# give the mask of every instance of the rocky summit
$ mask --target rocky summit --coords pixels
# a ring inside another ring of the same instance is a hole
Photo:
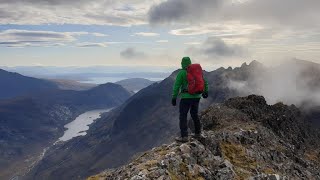
[[[293,179],[320,179],[320,174],[319,133],[311,125],[304,115],[293,105],[289,106],[279,103],[272,105],[268,105],[263,97],[259,96],[251,95],[247,97],[239,97],[230,99],[222,104],[216,104],[211,106],[206,110],[201,113],[201,119],[203,126],[203,138],[199,139],[195,139],[191,137],[189,142],[184,144],[175,142],[157,147],[139,155],[127,165],[116,169],[109,169],[97,175],[89,177],[88,180],[104,179],[111,180],[146,180],[150,179],[167,180],[190,180],[219,179],[223,180],[236,179],[268,180]]]

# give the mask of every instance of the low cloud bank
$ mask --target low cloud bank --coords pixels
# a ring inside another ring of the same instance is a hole
[[[228,87],[237,91],[241,95],[256,94],[263,95],[266,99],[269,104],[273,104],[278,102],[282,102],[288,104],[294,104],[300,106],[309,107],[320,106],[320,65],[315,63],[305,61],[296,60],[284,63],[276,67],[268,68],[265,67],[257,69],[251,70],[249,73],[249,79],[245,81],[241,81],[229,80]]]

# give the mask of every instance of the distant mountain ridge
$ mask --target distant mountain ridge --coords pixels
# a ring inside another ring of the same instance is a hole
[[[131,79],[126,79],[116,82],[115,83],[120,85],[127,89],[128,90],[134,92],[136,92],[156,82],[152,81],[151,81],[147,79],[141,78],[129,78]]]
[[[44,79],[61,79],[68,80],[92,82],[92,79],[109,78],[119,78],[123,79],[128,78],[137,78],[139,77],[151,79],[163,79],[169,75],[173,68],[161,67],[144,67],[130,66],[126,67],[122,66],[103,66],[75,67],[77,66],[69,67],[65,67],[43,66],[18,66],[16,67],[1,67],[5,70],[12,72],[16,72],[26,76]],[[100,82],[97,83],[101,84]],[[152,71],[149,70],[152,69]]]
[[[10,72],[0,69],[0,86],[1,84],[0,93],[0,100],[2,99],[6,99],[18,96],[26,95],[26,94],[39,92],[44,91],[51,89],[58,89],[58,87],[56,84],[46,80],[38,79],[24,76],[17,73],[14,73]]]

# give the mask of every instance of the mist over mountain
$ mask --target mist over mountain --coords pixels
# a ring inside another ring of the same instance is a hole
[[[0,69],[0,82],[1,86],[0,91],[0,99],[5,99],[23,95],[44,91],[51,89],[58,89],[58,87],[55,83],[45,80],[28,77],[15,73],[10,72]]]
[[[320,106],[320,96],[319,92],[320,88],[320,65],[312,62],[295,59],[294,60],[288,61],[274,67],[266,67],[261,64],[260,63],[259,68],[253,69],[249,73],[249,78],[243,81],[235,80],[231,80],[229,83],[229,87],[238,91],[240,95],[256,94],[260,94],[264,96],[270,104],[276,103],[280,101],[289,104],[294,104],[298,106]]]
[[[236,91],[238,96],[245,96],[251,94],[259,94],[264,96],[269,104],[273,104],[279,102],[296,105],[309,115],[309,120],[313,121],[316,126],[320,127],[320,107],[320,64],[314,63],[309,61],[294,59],[293,60],[287,61],[275,67],[267,67],[260,63],[252,62],[256,64],[256,68],[250,69],[248,72],[248,77],[245,79],[237,79],[233,78],[228,81],[228,87],[231,89]],[[246,64],[242,65],[246,67]]]

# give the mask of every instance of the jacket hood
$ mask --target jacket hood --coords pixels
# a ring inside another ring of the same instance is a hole
[[[191,59],[188,57],[183,57],[181,63],[182,69],[186,69],[191,63]]]

